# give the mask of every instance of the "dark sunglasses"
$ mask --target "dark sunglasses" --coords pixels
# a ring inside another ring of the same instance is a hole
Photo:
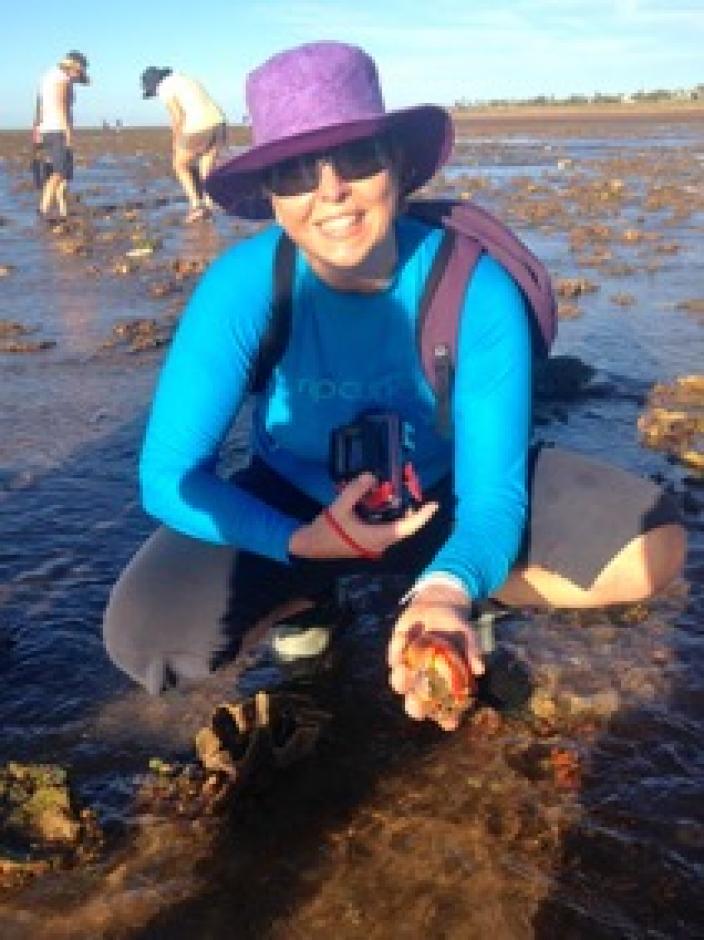
[[[327,163],[333,166],[339,177],[346,181],[360,180],[374,175],[389,167],[391,163],[388,144],[383,137],[373,137],[345,143],[330,149],[302,155],[276,164],[267,170],[265,176],[265,184],[268,190],[277,196],[294,196],[309,193],[317,189],[319,182],[319,171],[321,163]]]

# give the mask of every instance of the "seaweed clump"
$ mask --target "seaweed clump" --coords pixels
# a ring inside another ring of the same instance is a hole
[[[0,769],[0,888],[17,886],[32,877],[50,870],[64,867],[94,856],[103,843],[103,837],[94,813],[88,809],[78,809],[70,791],[66,771],[57,765],[43,764],[24,764],[10,762]]]
[[[687,375],[678,377],[672,384],[656,384],[650,391],[647,410],[638,418],[638,428],[643,445],[663,451],[693,470],[704,473],[704,375]]]

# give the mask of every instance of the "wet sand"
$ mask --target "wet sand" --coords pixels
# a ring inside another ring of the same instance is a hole
[[[608,116],[487,116],[458,123],[457,157],[430,191],[474,198],[512,223],[546,260],[558,283],[563,317],[557,352],[579,355],[597,370],[593,392],[540,406],[539,435],[663,480],[681,501],[692,539],[686,578],[653,604],[579,616],[518,613],[500,625],[499,642],[529,667],[536,688],[530,708],[514,716],[481,712],[451,736],[408,721],[387,687],[383,659],[389,586],[351,587],[357,621],[341,643],[345,656],[327,695],[334,721],[317,757],[260,782],[224,815],[202,815],[149,774],[152,755],[183,765],[193,760],[192,735],[234,681],[227,671],[185,694],[150,701],[107,663],[100,641],[100,614],[117,573],[153,526],[138,508],[134,467],[153,381],[171,330],[203,264],[251,228],[220,216],[212,223],[184,228],[180,192],[169,174],[165,130],[78,134],[75,217],[67,228],[44,229],[36,222],[24,138],[0,133],[1,244],[0,321],[16,325],[0,334],[2,382],[0,489],[0,652],[2,667],[0,760],[54,761],[68,767],[80,801],[96,810],[108,843],[91,863],[65,865],[6,894],[0,904],[4,937],[342,937],[576,937],[697,937],[702,931],[704,645],[700,627],[704,574],[704,498],[700,476],[639,444],[637,419],[651,385],[703,369],[701,234],[704,230],[704,126],[699,112],[625,120]],[[246,427],[240,421],[229,439],[225,463],[234,466],[246,457]]]

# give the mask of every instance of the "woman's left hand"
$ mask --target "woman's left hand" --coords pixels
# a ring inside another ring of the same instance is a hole
[[[378,484],[375,478],[371,473],[363,473],[348,483],[328,508],[314,518],[312,522],[295,530],[290,537],[288,548],[291,555],[312,560],[367,557],[378,558],[390,547],[400,541],[410,537],[427,524],[439,507],[435,502],[426,503],[414,510],[410,510],[401,518],[385,523],[369,523],[362,520],[356,509],[358,502]]]
[[[396,621],[388,648],[388,663],[390,670],[390,685],[394,691],[404,696],[404,707],[407,714],[415,720],[422,720],[428,717],[436,721],[443,730],[453,730],[459,725],[459,717],[439,718],[412,691],[414,677],[404,664],[404,652],[410,640],[421,634],[430,634],[450,642],[461,656],[474,676],[483,675],[484,665],[470,621],[471,599],[463,592],[444,585],[429,585],[417,594]]]

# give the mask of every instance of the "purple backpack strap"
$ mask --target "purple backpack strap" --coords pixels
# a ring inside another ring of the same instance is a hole
[[[408,213],[434,226],[443,227],[475,241],[489,254],[502,264],[524,293],[543,348],[535,350],[546,354],[554,341],[557,331],[556,303],[548,271],[542,263],[508,227],[484,209],[472,203],[447,200],[421,200],[408,203]]]
[[[424,373],[435,391],[437,400],[436,426],[446,437],[450,430],[450,402],[454,365],[456,361],[459,316],[470,277],[482,250],[481,245],[477,241],[466,238],[457,238],[455,234],[447,231],[437,253],[438,269],[429,276],[429,284],[422,302],[419,320],[419,347]]]
[[[465,293],[473,270],[481,253],[486,252],[500,262],[522,290],[531,316],[536,352],[543,355],[547,353],[555,337],[557,328],[556,303],[549,275],[545,267],[511,230],[489,213],[474,204],[453,202],[449,200],[409,202],[408,213],[430,224],[443,227],[446,233],[429,276],[419,318],[419,348],[424,371],[437,396],[437,427],[446,435],[450,429],[450,396],[453,367],[455,363],[459,320]]]
[[[481,207],[471,204],[457,203],[452,208],[444,225],[471,239],[476,239],[487,253],[499,261],[520,287],[525,296],[535,325],[538,329],[543,348],[536,351],[546,355],[554,341],[557,331],[556,303],[549,274],[545,266],[509,228]]]

